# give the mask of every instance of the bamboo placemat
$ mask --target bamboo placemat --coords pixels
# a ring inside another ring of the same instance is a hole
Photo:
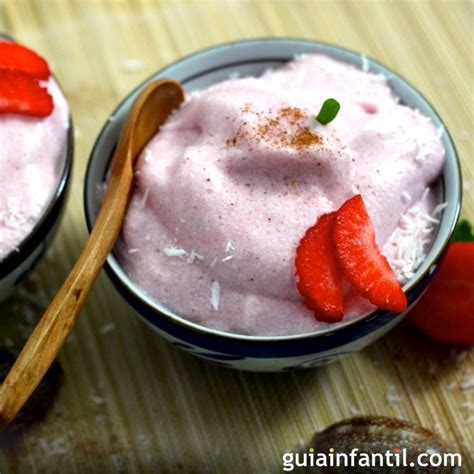
[[[75,330],[59,359],[65,371],[64,384],[46,420],[29,429],[15,446],[0,453],[0,472],[216,472],[280,472],[282,453],[331,423],[359,413],[393,416],[421,423],[457,445],[464,455],[465,472],[474,472],[474,447],[473,390],[469,388],[474,369],[474,351],[454,349],[429,342],[404,323],[367,350],[326,367],[293,374],[251,374],[214,367],[172,348],[142,325],[131,313],[102,274]],[[27,285],[0,309],[2,342],[15,343],[25,337],[71,266],[86,237],[82,200],[84,170],[91,147],[105,119],[121,98],[139,82],[164,65],[202,47],[242,38],[272,36],[289,36],[319,39],[363,52],[398,71],[426,95],[445,120],[463,161],[465,189],[463,215],[474,220],[473,103],[473,4],[468,1],[365,1],[120,1],[0,0],[0,28],[44,54],[63,85],[71,105],[76,129],[75,177],[67,212],[55,245]]]

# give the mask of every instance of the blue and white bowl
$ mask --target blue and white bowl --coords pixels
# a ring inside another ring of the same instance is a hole
[[[323,53],[345,62],[385,75],[392,89],[402,102],[429,116],[437,127],[443,127],[444,132],[442,136],[447,159],[438,188],[442,199],[448,203],[444,211],[434,240],[425,260],[411,280],[404,286],[411,308],[427,287],[445,250],[459,216],[461,200],[461,179],[459,162],[453,143],[439,116],[421,94],[397,74],[378,63],[356,53],[338,47],[317,42],[289,39],[260,39],[226,44],[197,52],[157,72],[128,95],[107,120],[96,142],[89,160],[85,185],[85,209],[87,224],[90,231],[98,212],[97,189],[105,180],[125,115],[137,94],[151,81],[164,77],[170,77],[180,81],[188,92],[204,88],[233,76],[258,76],[268,69],[276,67],[293,59],[295,55],[310,53]],[[362,349],[384,335],[404,318],[407,313],[395,314],[384,311],[376,311],[358,320],[339,324],[333,328],[315,333],[273,337],[259,337],[234,334],[203,327],[176,314],[149,297],[128,278],[113,252],[108,258],[105,266],[107,273],[118,291],[146,324],[174,345],[204,359],[225,366],[252,371],[282,371],[323,365],[339,357]]]
[[[66,150],[62,163],[62,168],[57,187],[48,207],[44,210],[40,219],[27,237],[21,243],[16,250],[7,255],[0,263],[0,303],[4,300],[25,280],[45,254],[55,235],[62,217],[71,178],[74,149],[73,126],[71,117],[69,117],[69,123]],[[13,40],[9,36],[0,34],[0,39]]]

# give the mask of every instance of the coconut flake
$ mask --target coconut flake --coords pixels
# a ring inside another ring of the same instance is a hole
[[[145,148],[144,153],[144,161],[148,163],[150,162],[153,156],[152,152],[147,148]]]
[[[432,213],[432,216],[435,216],[442,213],[442,211],[449,205],[447,204],[449,203],[445,202],[437,205],[434,209]]]
[[[461,410],[465,410],[472,411],[474,409],[474,405],[470,402],[464,402],[460,404],[459,407]]]
[[[375,74],[371,77],[373,77],[373,79],[380,81],[384,81],[384,82],[389,78],[382,73],[378,73],[380,74]]]
[[[308,57],[309,55],[306,53],[295,53],[293,57],[295,61],[299,61],[304,59]]]
[[[149,194],[150,189],[147,187],[144,192],[142,197],[138,204],[138,208],[142,209],[145,207]]]
[[[425,150],[421,149],[420,149],[415,158],[415,161],[420,162],[424,161],[427,158],[428,154]]]
[[[133,254],[139,252],[140,249],[138,248],[130,248],[129,250],[128,248],[128,253],[131,254]]]
[[[106,401],[104,398],[94,394],[91,394],[90,397],[89,397],[92,402],[97,405],[101,405],[105,403]]]
[[[366,56],[361,54],[360,56],[361,58],[361,67],[362,71],[366,73],[368,72],[370,67],[369,62]]]
[[[439,224],[440,222],[439,220],[425,213],[419,213],[420,217],[421,217],[429,222],[433,223],[434,224]]]
[[[222,259],[222,262],[225,262],[230,260],[234,258],[232,257],[234,256],[230,255],[225,257]]]
[[[474,415],[470,415],[465,421],[464,424],[466,424],[466,425],[471,423],[474,422]]]
[[[447,387],[449,391],[453,391],[457,386],[457,383],[454,381],[452,381]]]
[[[465,376],[460,385],[461,390],[466,391],[471,389],[474,388],[474,376]]]
[[[204,260],[204,257],[201,255],[195,252],[194,249],[192,249],[187,260],[187,263],[192,263],[196,260]]]
[[[436,136],[438,140],[443,136],[445,129],[444,125],[440,125],[437,130]]]
[[[109,322],[111,323],[104,324],[99,330],[100,333],[105,335],[115,330],[115,325],[113,322]]]
[[[216,258],[215,256],[210,265],[211,268],[215,266],[218,260],[217,256]]]
[[[165,247],[163,250],[164,254],[169,257],[178,257],[186,255],[187,253],[183,248],[173,247]]]
[[[225,249],[226,252],[230,252],[231,250],[235,249],[235,248],[232,242],[230,241],[229,240],[226,244]]]
[[[411,195],[406,191],[404,191],[401,195],[401,196],[405,203],[407,203],[411,201]]]
[[[353,416],[357,416],[361,415],[361,411],[358,407],[351,405],[349,408],[350,414]]]
[[[213,281],[211,287],[211,304],[212,306],[216,311],[219,310],[220,296],[220,285],[217,281]]]
[[[138,58],[128,58],[121,62],[121,70],[126,73],[132,73],[140,70],[144,68],[144,62],[142,59]]]
[[[387,402],[390,404],[394,404],[399,403],[404,399],[396,392],[396,387],[393,385],[389,385],[388,388],[386,395]]]

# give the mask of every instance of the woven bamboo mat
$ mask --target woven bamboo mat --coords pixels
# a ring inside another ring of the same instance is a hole
[[[466,383],[474,374],[474,351],[455,350],[426,341],[405,323],[365,351],[329,366],[295,374],[282,375],[241,373],[218,368],[173,349],[143,326],[124,305],[103,274],[96,286],[78,324],[59,358],[66,374],[62,388],[47,419],[27,431],[17,445],[0,453],[0,472],[98,472],[216,472],[260,473],[281,471],[281,454],[332,422],[357,414],[379,414],[411,420],[438,431],[464,453],[465,472],[474,472],[474,419],[467,403],[474,401]],[[290,36],[319,39],[360,51],[396,69],[427,96],[441,114],[453,136],[463,162],[465,186],[463,215],[474,220],[473,103],[473,4],[468,1],[365,1],[132,1],[0,0],[0,28],[46,55],[67,93],[76,126],[76,155],[74,183],[66,217],[51,252],[24,289],[1,308],[1,340],[16,342],[26,335],[68,271],[86,237],[82,203],[82,184],[88,155],[101,126],[118,101],[140,81],[162,66],[202,47],[240,38],[271,36]]]

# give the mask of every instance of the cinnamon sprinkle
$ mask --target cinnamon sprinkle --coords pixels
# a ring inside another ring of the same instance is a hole
[[[226,140],[226,146],[231,147],[236,146],[239,141],[250,141],[250,137],[259,142],[266,142],[277,148],[292,148],[301,151],[315,145],[319,145],[323,142],[322,137],[310,129],[308,125],[308,118],[309,114],[306,110],[295,107],[282,107],[275,111],[270,109],[266,112],[256,111],[252,110],[251,105],[247,102],[241,109],[242,114],[254,114],[257,118],[256,126],[250,130],[246,126],[248,122],[243,120],[234,136]]]

